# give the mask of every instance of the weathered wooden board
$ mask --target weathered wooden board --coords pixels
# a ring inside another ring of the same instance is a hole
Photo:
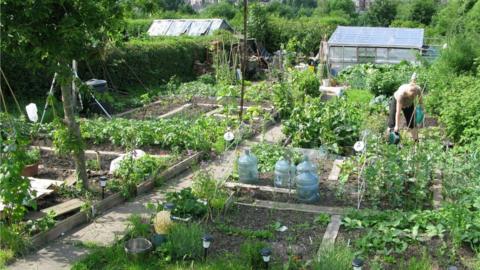
[[[305,204],[295,204],[291,203],[279,202],[259,200],[256,200],[252,203],[235,202],[236,204],[256,207],[266,208],[270,209],[283,210],[298,211],[312,213],[324,213],[334,215],[340,215],[346,212],[347,210],[346,208],[336,207],[330,207],[313,205]]]
[[[254,190],[258,190],[266,192],[280,193],[291,194],[296,194],[296,190],[294,189],[280,188],[268,186],[263,186],[247,184],[236,182],[232,182],[228,181],[230,182],[225,182],[224,187],[232,189],[237,188]]]
[[[337,160],[334,160],[331,171],[328,177],[328,180],[331,181],[338,181],[339,176],[341,171],[341,165],[343,164],[343,160],[339,159],[335,159]]]
[[[159,116],[158,118],[163,119],[163,118],[167,118],[171,117],[176,114],[179,113],[185,109],[193,105],[191,103],[187,103],[187,104],[181,106],[164,114]]]
[[[85,203],[79,199],[75,198],[65,202],[46,208],[41,210],[41,212],[46,213],[46,214],[52,211],[55,213],[55,216],[59,216],[76,210],[80,209]]]
[[[334,244],[340,228],[341,222],[341,216],[339,215],[332,215],[331,218],[330,223],[329,223],[325,232],[323,238],[321,245],[321,247],[323,247]]]
[[[65,202],[46,208],[39,211],[34,212],[30,212],[26,215],[26,219],[35,220],[47,215],[48,213],[53,212],[54,212],[54,216],[52,217],[57,217],[66,214],[80,209],[84,204],[84,202],[80,200],[75,198]]]

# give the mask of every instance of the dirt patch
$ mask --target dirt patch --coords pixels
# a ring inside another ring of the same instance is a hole
[[[192,104],[192,105],[185,108],[177,113],[173,114],[167,118],[182,118],[192,120],[196,119],[200,117],[206,113],[213,110],[217,108],[218,107],[208,106],[202,106],[194,104]]]
[[[248,239],[238,235],[230,235],[218,229],[218,224],[221,223],[233,227],[251,231],[265,230],[269,230],[273,232],[273,238],[264,240],[273,250],[273,261],[287,261],[290,254],[302,259],[311,259],[316,253],[323,237],[325,227],[315,224],[314,220],[317,215],[308,213],[293,211],[281,211],[277,210],[236,205],[229,212],[214,223],[208,223],[207,228],[216,240],[212,246],[212,254],[218,254],[218,256],[225,252],[239,252],[241,244]],[[274,229],[276,223],[289,228],[284,232],[279,232]]]
[[[69,169],[75,169],[74,160],[70,157],[65,156],[65,157],[60,156],[50,151],[41,151],[41,164],[45,167],[51,167]],[[100,164],[98,164],[98,160],[95,158],[91,158],[87,157],[87,167],[96,167],[89,169],[104,170],[108,170],[110,165],[111,161],[117,157],[113,155],[99,155],[100,160]]]
[[[195,96],[193,97],[192,98],[192,103],[209,104],[221,104],[221,102],[218,102],[217,97],[207,97]],[[272,107],[272,103],[266,101],[258,102],[253,102],[244,100],[244,106],[257,106],[268,107]],[[240,104],[240,98],[233,98],[232,102],[237,102],[235,103]]]
[[[135,119],[141,119],[139,120],[146,119],[156,118],[159,116],[179,107],[187,103],[187,101],[183,99],[177,99],[167,98],[161,100],[154,104],[145,106],[127,114],[121,115],[122,118]]]

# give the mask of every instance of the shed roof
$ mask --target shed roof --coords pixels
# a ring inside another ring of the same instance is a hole
[[[158,20],[154,20],[149,28],[148,33],[151,36],[181,36],[179,35],[196,36],[207,35],[212,34],[215,30],[224,29],[232,31],[232,29],[225,20],[221,19],[162,19]]]
[[[416,28],[396,28],[374,27],[352,27],[338,26],[337,28],[328,41],[329,46],[354,46],[377,47],[381,47],[412,48],[421,49],[423,44],[424,34],[424,29]]]

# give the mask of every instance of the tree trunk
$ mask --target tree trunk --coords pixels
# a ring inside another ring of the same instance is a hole
[[[63,102],[65,120],[69,133],[74,136],[76,141],[82,142],[81,132],[78,124],[75,119],[75,111],[73,99],[74,97],[72,93],[72,80],[70,76],[70,78],[61,84],[61,90]],[[76,171],[78,179],[82,181],[84,188],[89,189],[88,177],[87,177],[85,157],[84,149],[82,147],[80,151],[73,151],[72,155],[74,160],[75,166]]]

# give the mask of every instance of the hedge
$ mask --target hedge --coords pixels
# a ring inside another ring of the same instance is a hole
[[[181,80],[190,80],[195,78],[194,67],[194,62],[197,60],[201,62],[205,61],[207,54],[207,47],[211,38],[205,37],[176,37],[172,38],[163,38],[144,40],[133,40],[126,43],[123,46],[109,50],[106,54],[104,60],[97,59],[88,63],[92,69],[96,77],[107,79],[113,87],[124,89],[132,86],[145,85],[158,85],[167,82],[172,76],[176,76]],[[84,70],[85,74],[84,78],[91,76],[90,71]]]
[[[130,38],[133,37],[141,37],[146,36],[148,30],[153,21],[153,19],[130,19],[126,20],[125,30]]]

